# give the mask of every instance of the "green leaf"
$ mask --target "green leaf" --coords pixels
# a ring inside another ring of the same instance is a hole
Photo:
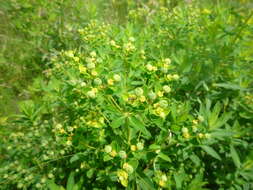
[[[145,137],[150,138],[151,136],[150,132],[147,130],[143,122],[138,119],[137,117],[133,116],[132,115],[129,119],[129,124],[137,130],[137,131],[141,131]]]
[[[182,187],[182,183],[184,179],[184,175],[182,174],[174,173],[174,176],[173,174],[176,184],[176,189],[181,189]]]
[[[213,157],[219,160],[221,160],[221,158],[218,154],[212,147],[205,145],[200,145],[201,148],[207,153]]]
[[[203,179],[203,175],[202,173],[198,173],[188,186],[187,189],[188,190],[209,190],[203,187],[204,186],[208,183],[206,182],[204,182]]]
[[[214,86],[223,88],[227,89],[236,90],[242,90],[242,91],[247,89],[241,87],[241,86],[235,84],[229,83],[217,83],[212,85],[214,85]]]
[[[161,146],[156,144],[151,144],[149,147],[150,150],[157,150],[161,148]]]
[[[218,103],[216,103],[213,109],[213,110],[210,115],[209,120],[209,126],[213,126],[216,122],[218,118],[219,114],[221,110],[221,105],[218,101]]]
[[[141,188],[139,189],[146,190],[154,190],[157,188],[155,188],[153,183],[150,178],[149,179],[146,175],[139,173],[137,173],[137,178],[136,178],[138,186]]]
[[[128,163],[132,166],[134,170],[136,170],[139,164],[138,160],[136,159],[131,159]]]
[[[113,128],[117,128],[124,124],[125,120],[125,117],[120,117],[116,119],[111,122],[111,127]]]
[[[92,177],[94,173],[94,168],[90,169],[89,169],[86,174],[89,179],[92,178]]]
[[[133,81],[132,80],[131,85],[143,85],[145,83],[142,81]]]
[[[198,166],[200,165],[201,161],[197,155],[193,154],[190,156],[190,158],[192,161],[192,162]]]
[[[79,158],[78,154],[75,154],[75,155],[71,157],[70,162],[71,163],[75,162],[75,161],[79,160]]]
[[[222,126],[232,117],[232,113],[224,113],[218,120],[214,125],[210,126],[210,129],[216,129]]]
[[[111,156],[106,154],[103,158],[103,162],[104,160],[105,162],[113,159]]]
[[[234,134],[234,132],[230,130],[224,129],[218,129],[213,132],[209,134],[213,137],[211,138],[214,138],[222,140],[225,138],[232,137]]]
[[[50,190],[65,190],[63,187],[56,184],[55,183],[54,181],[50,180],[47,181],[47,186],[49,189]]]
[[[74,178],[74,174],[76,173],[72,172],[71,172],[68,178],[67,183],[67,190],[73,190],[75,183]]]
[[[158,157],[166,161],[171,162],[171,159],[165,154],[161,152],[158,154]]]
[[[240,159],[237,152],[233,146],[234,145],[230,145],[230,153],[236,167],[239,168],[240,168],[241,164]]]

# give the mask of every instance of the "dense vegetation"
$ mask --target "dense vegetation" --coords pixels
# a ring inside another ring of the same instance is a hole
[[[253,17],[252,4],[247,1],[155,1],[86,1],[39,1],[15,0],[2,2],[0,14],[4,15],[2,26],[2,50],[0,55],[2,79],[0,89],[1,94],[0,136],[2,140],[0,147],[0,189],[47,189],[52,190],[113,189],[170,189],[202,190],[206,189],[233,190],[253,189],[253,78]],[[19,112],[13,107],[19,98],[19,102]]]

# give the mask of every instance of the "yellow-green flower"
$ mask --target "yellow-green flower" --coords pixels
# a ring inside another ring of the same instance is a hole
[[[119,157],[123,159],[127,158],[127,155],[125,151],[121,150],[121,152],[120,150],[118,154],[119,156]]]
[[[188,133],[183,133],[183,137],[186,139],[190,138],[190,134],[187,132]]]
[[[141,102],[145,102],[146,101],[146,97],[142,95],[142,97],[141,95],[139,99]]]
[[[182,133],[188,133],[188,128],[184,127],[182,129]]]
[[[166,100],[163,100],[159,101],[159,103],[160,107],[165,108],[169,107],[168,106],[168,102]]]
[[[148,97],[152,100],[155,100],[156,98],[156,94],[152,91],[148,93]]]
[[[164,92],[160,91],[158,91],[157,94],[158,97],[163,97]]]
[[[106,153],[110,153],[112,151],[112,147],[110,145],[106,145],[104,149],[104,150]]]
[[[140,142],[138,142],[136,146],[138,150],[143,150],[144,146],[144,144]]]
[[[178,80],[179,79],[179,75],[178,74],[174,74],[173,76],[172,74],[172,78],[175,80]]]
[[[139,87],[135,89],[135,94],[138,96],[142,96],[144,91],[143,90],[143,89]]]
[[[169,65],[171,63],[171,59],[169,58],[165,58],[167,59],[164,59],[165,64]]]
[[[94,78],[94,84],[99,86],[100,85],[102,84],[102,80],[100,78],[96,78],[95,80]]]
[[[134,169],[133,168],[130,164],[126,163],[123,164],[123,169],[129,173],[129,174],[133,173]]]
[[[95,68],[95,64],[92,62],[88,63],[87,64],[87,68],[90,69],[94,69]]]
[[[80,60],[80,58],[78,57],[73,57],[74,61],[79,62]]]
[[[70,51],[66,51],[65,54],[67,57],[73,58],[74,56],[74,51],[72,50],[68,50]]]
[[[112,79],[108,79],[107,82],[109,85],[113,85],[114,84],[114,80]]]
[[[80,64],[79,67],[80,74],[81,73],[86,73],[87,70],[86,67]]]
[[[92,90],[91,90],[87,92],[87,96],[91,98],[95,98],[96,97],[96,93]]]
[[[118,153],[114,150],[113,149],[110,153],[110,156],[115,157],[117,154]]]
[[[136,151],[137,149],[136,145],[131,145],[130,149],[132,150],[130,151]]]
[[[163,88],[164,92],[168,93],[171,92],[171,88],[167,85],[163,86]]]
[[[147,64],[146,67],[148,71],[152,71],[153,70],[153,66],[151,64]]]
[[[121,169],[122,170],[118,170],[117,172],[117,176],[121,184],[125,187],[129,186],[128,185],[128,173],[125,171]]]
[[[115,74],[114,73],[113,78],[116,82],[120,82],[121,80],[121,76],[117,74]]]
[[[92,77],[93,76],[97,76],[98,75],[97,71],[93,70],[91,72]]]
[[[94,51],[93,50],[90,54],[91,57],[96,57],[96,52]]]

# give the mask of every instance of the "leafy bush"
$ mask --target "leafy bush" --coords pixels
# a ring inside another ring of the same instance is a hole
[[[37,78],[29,91],[37,95],[36,99],[20,103],[21,114],[11,123],[1,122],[2,127],[13,128],[13,132],[2,130],[3,142],[0,146],[2,154],[1,158],[0,183],[2,189],[65,189],[140,189],[221,189],[249,189],[252,185],[253,177],[252,125],[253,121],[252,82],[251,73],[252,55],[247,50],[252,31],[250,14],[237,12],[231,7],[201,8],[196,4],[181,4],[170,10],[159,6],[152,10],[146,7],[129,10],[126,25],[108,24],[94,20],[74,33],[75,39],[81,43],[69,49],[52,53],[48,68],[45,72],[45,79]]]
[[[18,99],[27,99],[27,92],[24,91],[34,78],[40,76],[42,71],[46,68],[46,63],[48,60],[48,56],[52,50],[60,50],[72,47],[72,44],[78,44],[73,36],[71,31],[78,27],[80,27],[90,19],[102,17],[99,13],[103,12],[99,9],[108,9],[110,4],[100,0],[95,0],[91,2],[87,2],[80,0],[51,1],[37,0],[12,0],[8,1],[1,1],[0,6],[0,63],[0,114],[5,116],[9,113],[14,113],[18,111],[15,105]]]

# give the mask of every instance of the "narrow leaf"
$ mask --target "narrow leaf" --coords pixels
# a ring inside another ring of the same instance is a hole
[[[151,136],[150,132],[147,130],[143,122],[138,119],[137,117],[133,116],[129,118],[129,122],[131,126],[135,128],[137,130],[142,132],[144,136],[146,136],[148,138],[152,137]]]
[[[236,165],[237,169],[238,167],[239,169],[241,164],[240,159],[237,152],[233,146],[231,144],[230,146],[230,153],[235,165]]]
[[[200,145],[200,146],[206,153],[219,160],[221,160],[221,158],[217,152],[211,147],[206,145]]]
[[[136,175],[138,176],[137,179],[137,183],[140,188],[140,189],[145,190],[154,190],[157,188],[155,188],[153,183],[150,178],[149,179],[146,175],[139,173]]]
[[[117,128],[124,124],[125,120],[125,117],[120,117],[112,121],[111,126],[113,128]]]
[[[47,181],[47,186],[49,189],[50,190],[64,190],[64,188],[63,187],[56,184],[55,183],[54,181],[50,180]]]
[[[166,161],[171,162],[171,159],[165,154],[161,152],[158,154],[158,157]]]
[[[68,178],[67,185],[67,190],[73,190],[75,184],[74,177],[74,172],[71,172]]]
[[[181,189],[183,180],[184,180],[184,175],[175,173],[174,176],[174,177],[176,184],[176,189]]]

